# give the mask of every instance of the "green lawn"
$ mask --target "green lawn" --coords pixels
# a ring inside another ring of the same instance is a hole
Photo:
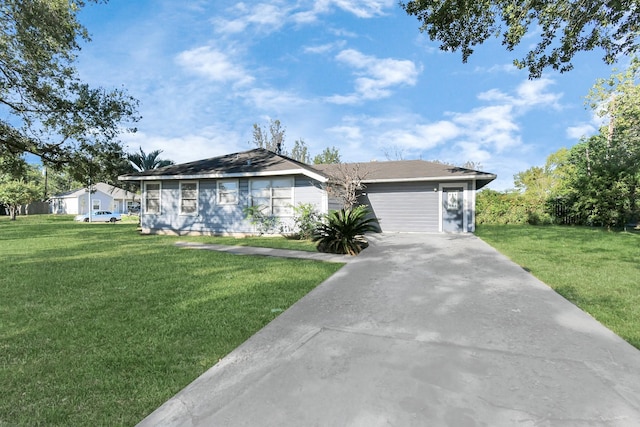
[[[74,223],[71,217],[44,216],[19,217],[15,222],[0,216],[0,425],[133,425],[223,357],[342,266],[314,261],[239,256],[208,251],[194,251],[175,248],[175,237],[138,235],[135,222],[127,224],[94,224]]]
[[[640,349],[640,232],[611,232],[600,229],[577,227],[546,226],[542,227],[528,226],[483,225],[477,227],[477,235],[550,286],[563,296],[591,315],[631,344]]]

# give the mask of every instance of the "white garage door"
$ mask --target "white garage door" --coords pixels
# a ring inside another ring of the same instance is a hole
[[[438,205],[439,197],[436,183],[393,183],[367,184],[365,191],[366,195],[361,198],[361,203],[368,204],[378,219],[382,232],[439,232],[439,214]]]

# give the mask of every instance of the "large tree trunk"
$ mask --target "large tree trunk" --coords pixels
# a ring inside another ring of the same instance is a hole
[[[12,222],[16,220],[17,213],[17,209],[18,210],[16,205],[9,205],[9,211]]]

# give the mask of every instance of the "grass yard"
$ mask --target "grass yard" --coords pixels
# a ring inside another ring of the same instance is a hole
[[[178,238],[162,236],[139,236],[135,224],[94,224],[74,223],[71,217],[46,216],[19,217],[14,223],[0,216],[0,425],[134,425],[156,408],[341,267],[341,265],[313,261],[239,256],[224,253],[178,249],[173,245]]]
[[[476,234],[481,238],[530,272],[634,346],[640,349],[640,234],[635,232],[609,232],[605,230],[580,227],[482,225],[477,227]]]

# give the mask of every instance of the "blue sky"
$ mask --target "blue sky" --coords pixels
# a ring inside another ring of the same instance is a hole
[[[93,42],[84,45],[77,62],[81,78],[94,86],[123,87],[140,101],[141,120],[138,132],[121,138],[129,151],[162,149],[162,157],[180,163],[253,148],[252,124],[268,125],[270,119],[279,119],[286,129],[286,144],[290,149],[298,138],[305,140],[313,156],[331,145],[340,149],[343,161],[382,161],[399,154],[406,159],[438,160],[458,164],[471,160],[499,177],[489,188],[503,190],[513,187],[513,174],[543,163],[557,149],[574,145],[583,136],[595,133],[599,120],[584,105],[584,98],[597,79],[608,77],[613,70],[602,62],[599,51],[578,54],[573,71],[563,74],[548,71],[539,80],[528,80],[526,70],[518,70],[510,64],[536,40],[534,34],[526,38],[521,52],[507,52],[496,38],[479,47],[465,65],[459,53],[440,52],[438,44],[419,32],[419,22],[399,8],[397,0],[270,0],[252,2],[149,0],[111,0],[107,5],[89,5],[80,13],[80,21],[88,28]]]

